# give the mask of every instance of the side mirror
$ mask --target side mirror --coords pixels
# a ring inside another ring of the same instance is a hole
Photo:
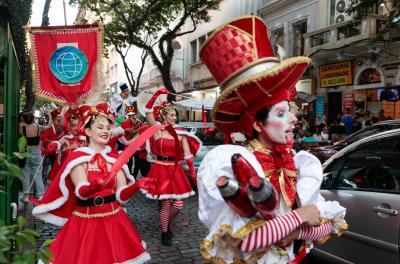
[[[323,175],[323,179],[321,185],[321,189],[327,189],[331,186],[332,182],[332,174],[330,173],[324,173]]]

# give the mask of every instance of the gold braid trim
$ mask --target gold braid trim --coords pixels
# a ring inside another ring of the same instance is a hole
[[[248,148],[253,152],[255,151],[264,153],[269,154],[271,154],[271,149],[268,148],[261,144],[258,139],[253,139],[248,142]]]
[[[212,236],[212,241],[204,239],[198,248],[202,256],[208,261],[217,264],[228,264],[225,260],[217,256],[213,256],[208,252],[215,247],[215,242],[220,240],[225,241],[231,238],[235,240],[239,241],[243,239],[249,234],[256,229],[264,225],[265,221],[262,219],[254,219],[242,227],[235,233],[232,232],[232,228],[229,224],[218,225],[219,231]],[[253,254],[245,260],[244,259],[234,258],[233,264],[250,264],[261,258],[263,256],[268,252],[269,248],[265,248],[258,251]]]
[[[325,243],[327,241],[333,236],[331,235],[335,235],[338,237],[342,236],[344,232],[346,232],[348,229],[348,225],[345,220],[339,217],[336,217],[332,219],[324,218],[321,219],[321,224],[325,224],[331,222],[333,226],[337,230],[334,234],[330,234],[316,241],[316,243],[320,245]]]
[[[122,208],[123,207],[118,207],[118,208],[110,212],[105,213],[91,214],[86,214],[75,211],[72,214],[78,217],[85,218],[97,218],[110,216],[118,213]]]

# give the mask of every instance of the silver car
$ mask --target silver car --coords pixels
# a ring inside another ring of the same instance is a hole
[[[346,219],[349,225],[349,230],[340,238],[330,239],[326,244],[317,246],[314,252],[317,257],[329,259],[334,263],[399,263],[400,257],[399,249],[400,233],[400,129],[395,129],[364,138],[344,148],[329,159],[323,164],[324,172],[324,181],[321,187],[321,194],[328,200],[336,200],[347,209]]]

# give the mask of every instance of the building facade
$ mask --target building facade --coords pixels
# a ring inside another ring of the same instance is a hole
[[[359,113],[369,111],[376,117],[381,109],[385,111],[385,117],[400,118],[399,90],[400,80],[400,30],[396,29],[384,36],[382,41],[376,40],[386,22],[384,16],[388,11],[383,3],[371,8],[370,15],[361,21],[357,21],[344,12],[350,0],[319,1],[320,17],[327,17],[328,21],[321,23],[317,29],[309,31],[304,35],[305,54],[311,58],[313,62],[312,76],[316,84],[316,94],[324,97],[327,108],[328,120],[332,120],[346,109]]]

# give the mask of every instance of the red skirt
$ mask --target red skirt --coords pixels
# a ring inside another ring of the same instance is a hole
[[[76,264],[82,264],[93,263],[100,264],[125,263],[143,263],[150,260],[150,256],[145,250],[145,245],[137,231],[123,210],[121,210],[115,214],[109,216],[90,218],[83,218],[79,216],[72,215],[60,231],[49,248],[54,257],[51,263]]]
[[[185,173],[181,164],[179,163],[175,168],[174,163],[170,163],[164,164],[157,162],[153,162],[152,166],[150,171],[146,177],[153,178],[157,181],[158,185],[154,192],[148,192],[141,190],[145,194],[147,198],[154,199],[162,200],[167,199],[182,199],[187,198],[195,194]]]

